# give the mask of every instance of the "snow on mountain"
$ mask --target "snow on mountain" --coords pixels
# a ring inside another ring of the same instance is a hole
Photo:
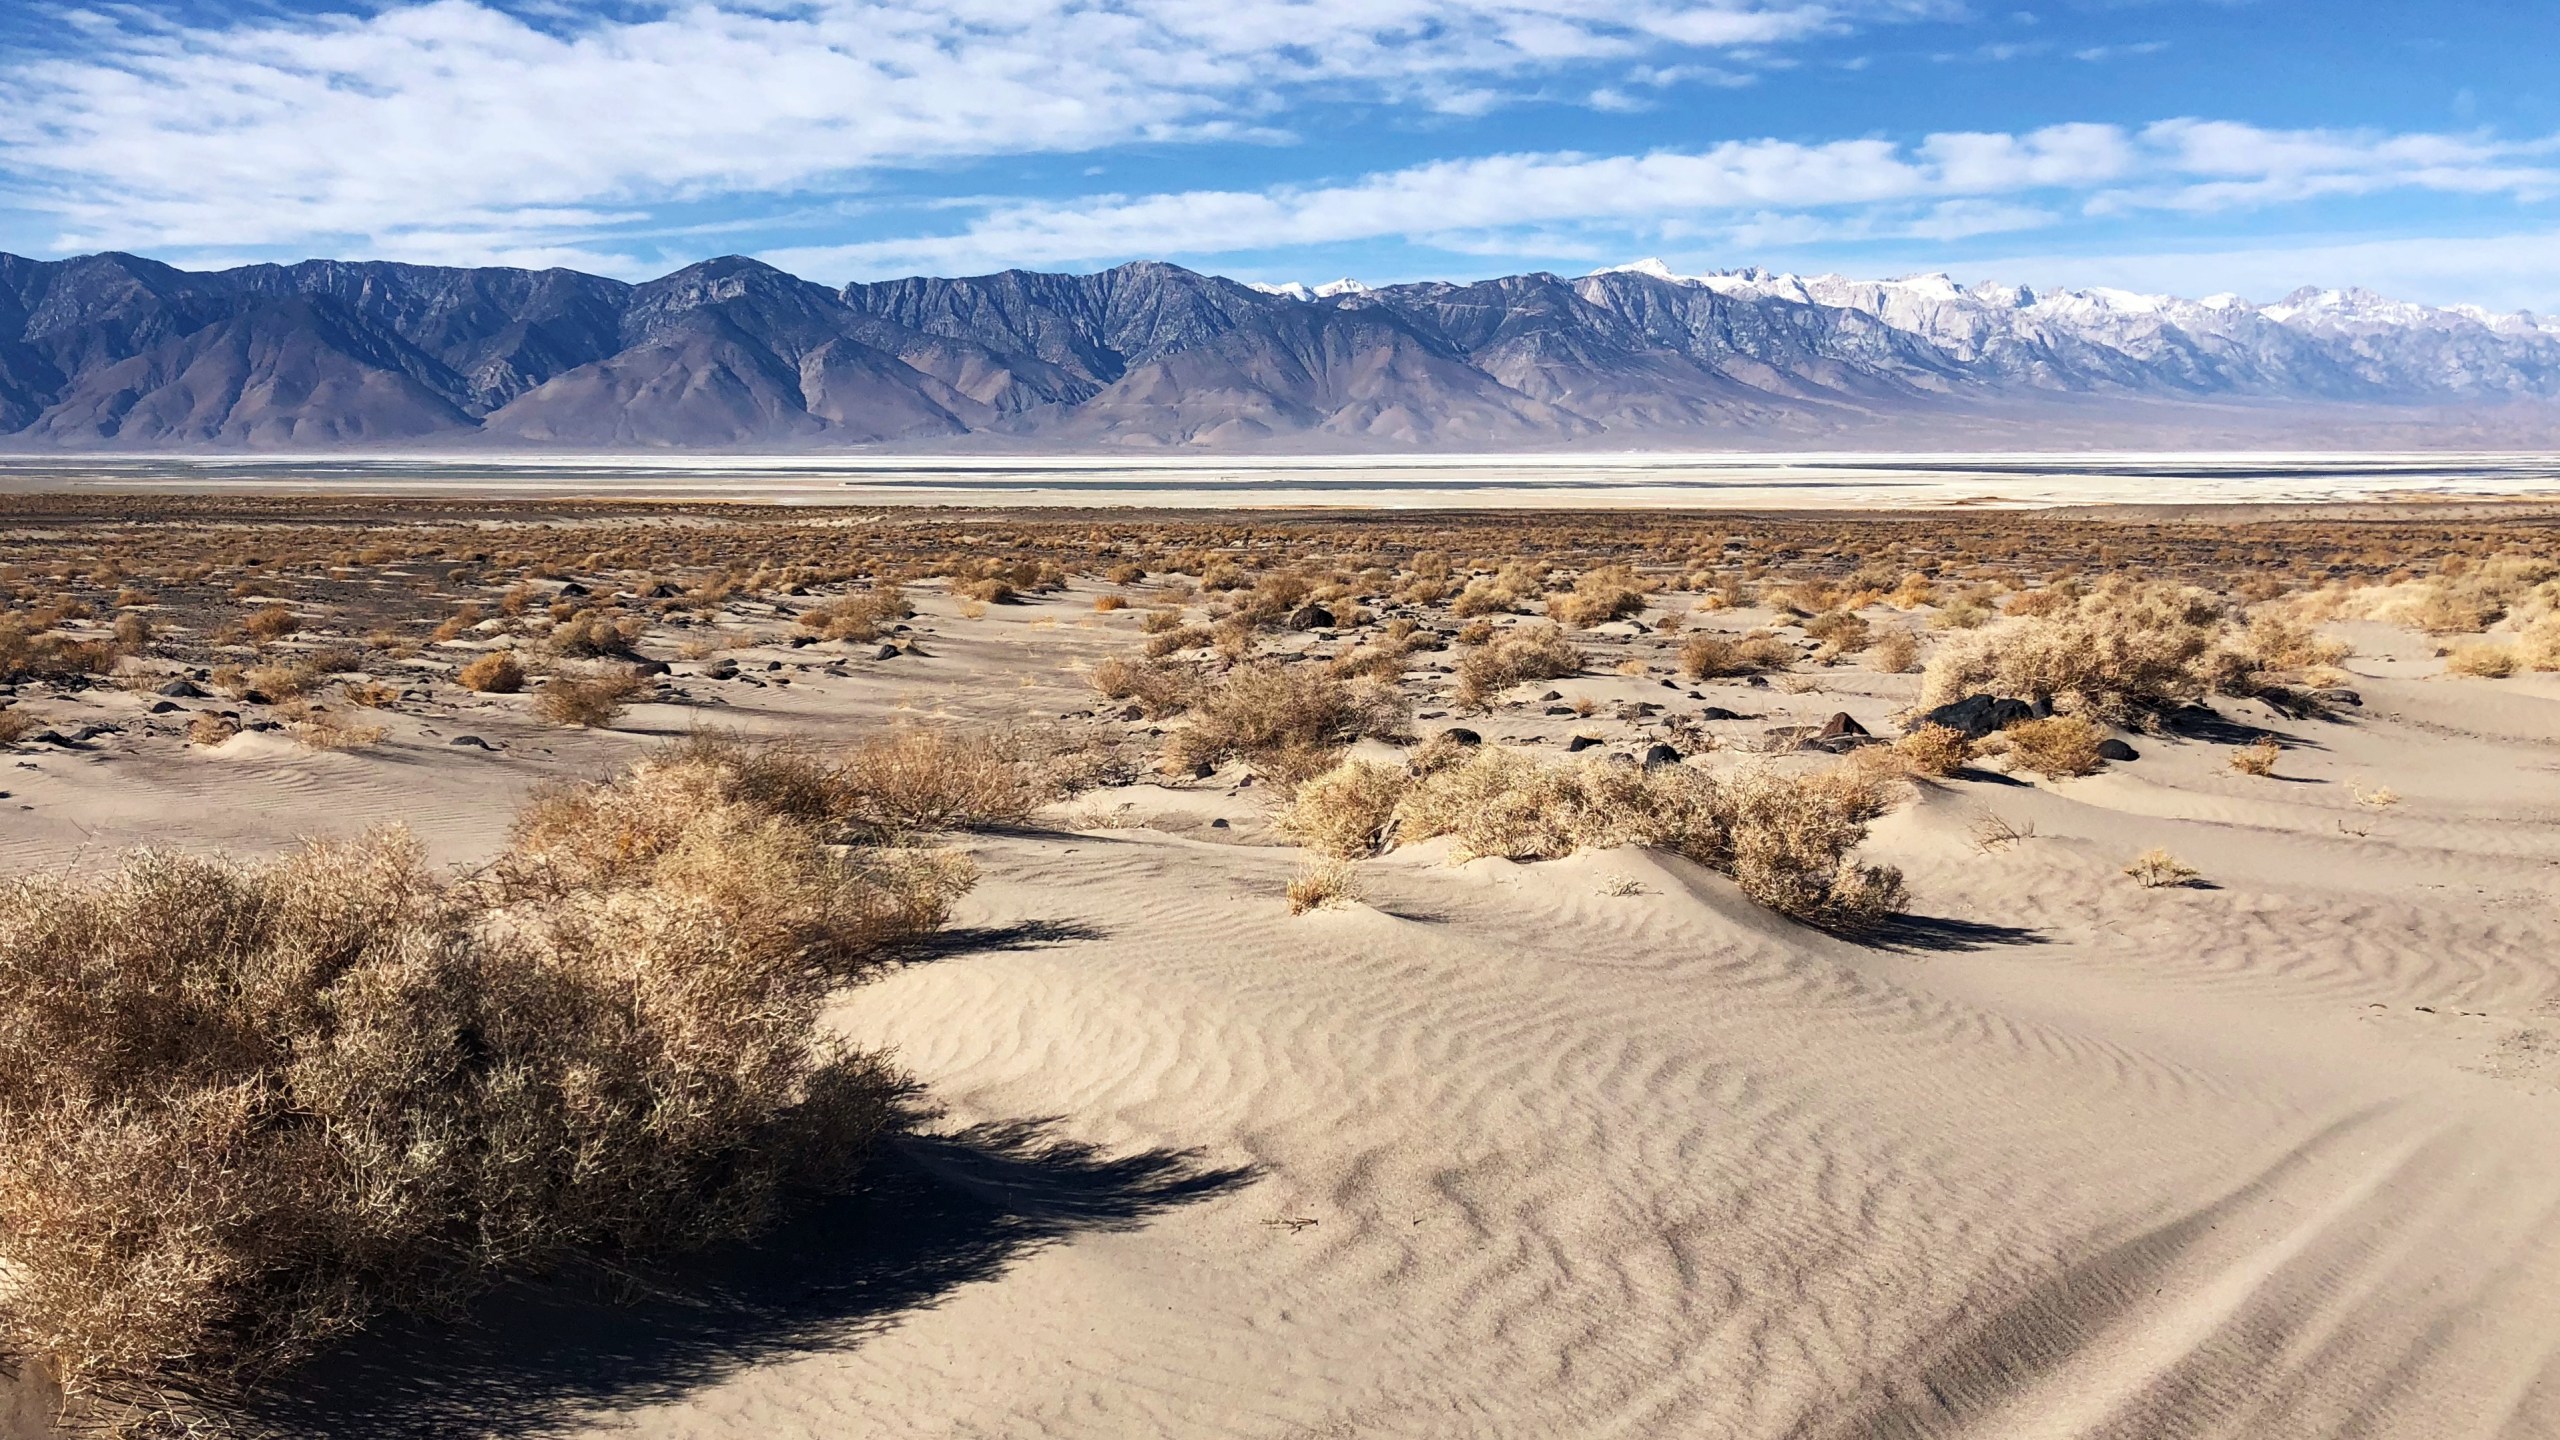
[[[1353,295],[1368,293],[1373,288],[1351,277],[1345,277],[1313,286],[1294,281],[1277,284],[1248,282],[1250,288],[1268,294],[1301,301],[1312,301],[1346,294]]]

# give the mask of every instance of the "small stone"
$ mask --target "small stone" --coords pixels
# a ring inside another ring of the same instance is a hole
[[[1310,603],[1299,608],[1289,616],[1288,623],[1293,629],[1329,629],[1335,626],[1336,618],[1331,611],[1320,605]]]
[[[1846,736],[1865,736],[1872,733],[1846,712],[1836,712],[1824,724],[1818,733],[1818,738],[1831,739]]]
[[[154,702],[148,709],[148,713],[157,715],[175,712],[183,712],[184,708],[172,700],[163,699]]]
[[[1561,692],[1556,690],[1551,690],[1538,697],[1542,701],[1557,701],[1563,698]]]
[[[1192,771],[1192,776],[1196,779],[1208,779],[1216,774],[1216,767],[1207,761],[1197,762]]]
[[[876,660],[884,660],[895,658],[902,653],[898,646],[884,643],[879,645],[871,657]]]
[[[1225,817],[1217,817],[1210,820],[1210,829],[1230,829],[1230,823]]]
[[[665,662],[652,659],[641,659],[632,663],[631,672],[636,676],[645,677],[662,676],[671,674],[671,667]]]
[[[1566,753],[1575,753],[1601,745],[1602,741],[1593,737],[1576,735],[1567,743]]]
[[[1142,705],[1132,704],[1125,707],[1119,714],[1119,718],[1125,722],[1132,722],[1144,719],[1144,711]]]
[[[467,734],[461,734],[453,737],[446,742],[449,747],[460,748],[476,748],[486,751],[494,751],[494,747],[479,736]]]
[[[206,692],[187,679],[179,678],[170,681],[158,687],[155,693],[161,696],[175,698],[205,698]]]
[[[1679,764],[1683,757],[1676,748],[1666,743],[1657,742],[1649,746],[1642,755],[1642,763],[1646,769]]]
[[[1463,727],[1452,727],[1440,732],[1441,737],[1460,745],[1473,746],[1482,744],[1481,736],[1471,729]]]
[[[1700,712],[1699,719],[1710,721],[1721,721],[1736,720],[1744,718],[1737,713],[1723,707],[1707,706]]]
[[[2099,742],[2095,750],[2099,757],[2108,761],[2129,762],[2137,760],[2140,756],[2136,749],[2121,739],[2110,737]]]

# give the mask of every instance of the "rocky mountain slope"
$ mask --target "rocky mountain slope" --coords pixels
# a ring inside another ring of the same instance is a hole
[[[1255,286],[1148,261],[1083,276],[1026,272],[823,287],[746,258],[712,259],[639,286],[578,273],[321,261],[193,273],[127,254],[50,262],[0,255],[0,443],[16,449],[267,449],[384,447],[803,449],[882,445],[1381,449],[2190,440],[2207,433],[2333,438],[2347,422],[2447,444],[2560,433],[2560,321],[2400,303],[2360,291],[2300,291],[2273,305],[1955,283],[1940,275],[1878,282],[1740,271],[1681,277],[1650,261],[1570,279],[1540,272],[1468,284]]]

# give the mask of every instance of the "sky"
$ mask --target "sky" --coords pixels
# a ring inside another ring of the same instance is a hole
[[[1083,271],[1146,257],[1255,281],[1468,279],[1540,269],[1568,275],[1655,255],[1683,273],[1748,266],[1881,277],[1944,270],[1960,279],[2276,298],[2299,286],[2360,285],[2426,303],[2560,310],[2560,0],[2023,0],[1286,0],[1250,5],[1147,0],[223,0],[0,1],[0,250],[46,259],[117,248],[191,267],[321,257],[575,268],[640,280],[710,256],[746,253],[823,283],[1024,268]]]

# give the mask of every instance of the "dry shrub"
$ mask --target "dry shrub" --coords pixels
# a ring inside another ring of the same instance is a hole
[[[554,725],[594,728],[604,726],[617,717],[630,698],[644,687],[644,680],[627,669],[580,676],[557,671],[546,678],[535,697],[535,712],[544,720]]]
[[[1739,639],[1715,634],[1696,634],[1683,644],[1679,656],[1680,672],[1692,680],[1744,676],[1788,669],[1799,657],[1793,645],[1759,631]]]
[[[1396,809],[1413,780],[1405,767],[1350,760],[1300,783],[1288,808],[1279,817],[1278,828],[1283,837],[1324,854],[1346,859],[1375,855],[1386,846]]]
[[[257,666],[244,671],[241,680],[244,691],[253,691],[274,700],[288,700],[306,696],[326,682],[327,674],[305,660],[286,663]]]
[[[270,642],[292,634],[301,629],[301,620],[289,607],[278,604],[264,607],[253,613],[242,622],[242,630],[256,642]]]
[[[477,604],[464,604],[437,626],[431,635],[431,641],[439,644],[451,642],[474,630],[484,617]]]
[[[10,706],[0,706],[0,745],[14,744],[41,728],[42,722],[26,711]]]
[[[1115,657],[1098,662],[1088,678],[1092,688],[1106,699],[1135,701],[1147,718],[1156,719],[1178,713],[1189,706],[1198,686],[1194,672],[1187,667],[1155,660],[1131,661]]]
[[[1909,629],[1887,628],[1866,650],[1866,663],[1870,669],[1882,674],[1907,674],[1919,667],[1919,641]]]
[[[1345,908],[1357,902],[1362,892],[1355,868],[1342,859],[1317,858],[1301,866],[1287,884],[1286,895],[1291,915],[1301,915],[1317,909]]]
[[[2058,715],[2014,723],[2004,731],[2010,754],[2018,767],[2049,778],[2067,778],[2094,773],[2105,764],[2097,749],[2106,736],[2099,727],[2079,715]]]
[[[474,692],[492,694],[511,694],[522,690],[527,677],[523,666],[510,651],[495,651],[479,657],[463,666],[456,674],[456,683]]]
[[[998,738],[912,728],[876,738],[850,750],[828,778],[835,812],[867,834],[880,837],[1020,825],[1050,796],[1033,768]]]
[[[2476,641],[2455,646],[2447,653],[2445,667],[2447,673],[2482,678],[2504,678],[2514,674],[2519,667],[2518,647],[2511,644],[2487,641]]]
[[[1398,844],[1451,835],[1455,860],[1494,855],[1518,859],[1556,858],[1580,850],[1635,844],[1669,849],[1732,876],[1747,896],[1769,907],[1807,920],[1853,928],[1875,923],[1906,903],[1900,874],[1888,867],[1860,867],[1850,857],[1880,803],[1874,779],[1828,772],[1800,777],[1760,770],[1722,781],[1686,765],[1647,768],[1601,761],[1559,764],[1485,747],[1461,763],[1445,765],[1419,778],[1396,809],[1394,824]]]
[[[2281,747],[2271,738],[2262,738],[2251,745],[2234,750],[2230,758],[2230,766],[2235,772],[2258,777],[2272,776],[2282,756]]]
[[[1200,696],[1190,725],[1167,736],[1164,757],[1168,769],[1183,770],[1242,756],[1283,779],[1300,778],[1330,766],[1330,749],[1366,735],[1395,736],[1405,732],[1407,705],[1391,687],[1365,681],[1346,683],[1315,667],[1262,663],[1238,667]]]
[[[2125,867],[2125,873],[2145,888],[2183,887],[2194,882],[2200,873],[2194,868],[2180,861],[2165,849],[2156,847],[2143,853]]]
[[[49,627],[37,625],[25,616],[0,613],[0,683],[32,679],[59,679],[110,672],[119,657],[114,645],[106,642],[82,641],[50,631]]]
[[[963,861],[835,849],[817,826],[751,802],[723,763],[691,756],[645,763],[612,782],[543,796],[520,819],[508,851],[478,880],[451,885],[425,869],[416,842],[393,830],[251,866],[144,851],[99,880],[29,879],[0,888],[0,1267],[0,1349],[45,1365],[88,1402],[157,1394],[170,1381],[204,1396],[267,1373],[388,1307],[445,1306],[501,1278],[584,1254],[618,1257],[742,1237],[764,1225],[792,1181],[838,1183],[889,1114],[900,1083],[880,1059],[830,1047],[816,1025],[827,995],[888,943],[939,924],[970,878]]]
[[[380,725],[355,723],[324,708],[296,703],[282,712],[288,731],[305,748],[328,751],[343,751],[365,748],[381,742],[388,732]]]
[[[637,616],[625,616],[618,619],[590,609],[576,611],[555,626],[545,639],[554,654],[571,657],[598,658],[630,655],[634,644],[646,630],[647,621]]]
[[[126,654],[145,654],[154,638],[154,629],[148,617],[131,611],[116,616],[112,632],[116,645]]]
[[[2560,671],[2560,613],[2544,614],[2519,628],[2516,644],[2518,662],[2527,668],[2538,671]]]
[[[1851,610],[1839,609],[1819,613],[1802,622],[1805,634],[1819,643],[1814,659],[1827,664],[1842,655],[1856,653],[1867,648],[1874,638],[1873,628],[1865,620]]]
[[[1970,762],[1973,748],[1971,740],[1961,731],[1947,726],[1924,724],[1897,740],[1892,748],[1915,773],[1942,777],[1954,774]]]
[[[1582,628],[1634,615],[1646,607],[1647,595],[1630,567],[1610,566],[1585,573],[1576,580],[1573,590],[1549,596],[1546,608],[1547,616],[1565,625]]]
[[[2068,702],[2071,707],[2117,717],[2245,684],[2253,663],[2227,644],[2231,629],[2218,604],[2201,591],[2181,586],[2116,579],[2039,617],[2010,617],[1943,641],[1924,670],[1920,706],[1929,709],[1975,693]]]
[[[340,692],[348,702],[366,708],[387,709],[397,702],[401,693],[397,687],[382,682],[367,680],[347,683]]]
[[[190,721],[188,729],[189,744],[210,747],[222,745],[239,733],[238,723],[218,714],[201,711]]]
[[[1110,593],[1096,596],[1092,608],[1099,613],[1108,613],[1124,609],[1128,602],[1126,596]]]
[[[1483,708],[1501,690],[1525,681],[1561,678],[1579,673],[1584,664],[1584,654],[1564,639],[1556,626],[1514,629],[1497,635],[1464,655],[1457,668],[1456,703],[1467,708]]]
[[[1184,625],[1172,629],[1151,631],[1144,647],[1145,655],[1152,659],[1167,656],[1179,651],[1210,646],[1218,637],[1209,627],[1197,625]]]
[[[2295,672],[2333,666],[2353,654],[2353,646],[2345,641],[2320,636],[2307,624],[2273,610],[2262,610],[2251,618],[2242,646],[2260,669]]]
[[[816,631],[824,639],[859,643],[876,640],[889,625],[913,615],[913,610],[902,589],[894,583],[882,583],[867,591],[845,596],[826,604],[800,613],[798,624]],[[978,596],[981,600],[1000,597]]]

